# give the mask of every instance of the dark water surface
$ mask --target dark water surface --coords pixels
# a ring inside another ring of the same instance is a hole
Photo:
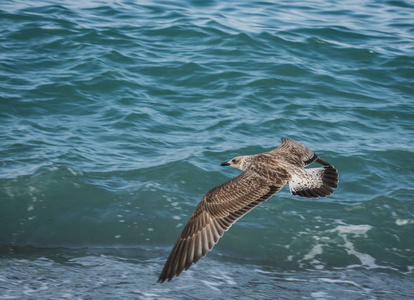
[[[0,10],[0,299],[272,299],[414,299],[414,146],[414,4],[410,1],[208,1],[120,1],[67,1],[1,1]],[[339,189],[327,199],[308,199],[291,196],[286,188],[234,225],[209,255],[170,283],[158,284],[156,280],[172,246],[198,202],[209,189],[239,174],[237,170],[219,167],[220,163],[238,155],[261,153],[278,146],[283,135],[302,142],[336,167],[340,174]]]

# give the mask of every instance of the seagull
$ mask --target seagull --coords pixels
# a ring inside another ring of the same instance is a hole
[[[228,229],[239,219],[279,191],[283,186],[288,184],[291,194],[309,198],[326,197],[334,192],[333,188],[337,188],[338,174],[335,168],[305,146],[289,138],[281,138],[280,146],[269,152],[253,155],[238,156],[226,162],[221,163],[221,166],[230,166],[244,171],[240,175],[224,183],[209,190],[200,202],[191,216],[174,246],[159,277],[158,282],[170,281],[174,276],[179,276],[183,270],[188,270],[191,265],[196,263],[209,252]],[[316,168],[304,168],[314,162],[324,166]]]

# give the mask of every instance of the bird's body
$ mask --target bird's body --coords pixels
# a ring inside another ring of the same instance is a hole
[[[232,166],[243,171],[240,175],[208,191],[196,208],[183,230],[172,250],[163,269],[159,278],[159,282],[169,281],[203,257],[212,249],[219,239],[230,226],[255,207],[268,199],[288,183],[292,194],[310,198],[324,197],[333,193],[332,189],[337,187],[338,177],[337,170],[331,165],[320,158],[309,149],[296,141],[287,138],[283,138],[280,146],[272,151],[260,154],[247,156],[239,156],[221,164],[223,166]],[[314,161],[325,166],[321,168],[304,169]]]

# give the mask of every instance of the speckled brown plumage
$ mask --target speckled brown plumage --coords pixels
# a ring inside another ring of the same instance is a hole
[[[288,184],[292,194],[310,198],[324,197],[334,193],[333,188],[337,188],[338,176],[337,170],[331,165],[320,158],[308,148],[293,140],[282,137],[280,146],[272,151],[256,155],[236,157],[229,161],[221,164],[224,166],[232,166],[244,171],[242,174],[208,191],[196,208],[175,244],[159,277],[159,282],[169,281],[175,276],[179,276],[182,271],[187,269],[210,251],[226,231],[240,218],[279,191],[284,185]],[[304,169],[313,162],[321,164],[325,167],[320,168]]]

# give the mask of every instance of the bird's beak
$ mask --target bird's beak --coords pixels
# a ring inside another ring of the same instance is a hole
[[[228,166],[231,164],[227,162],[223,162],[219,165],[222,166]]]

